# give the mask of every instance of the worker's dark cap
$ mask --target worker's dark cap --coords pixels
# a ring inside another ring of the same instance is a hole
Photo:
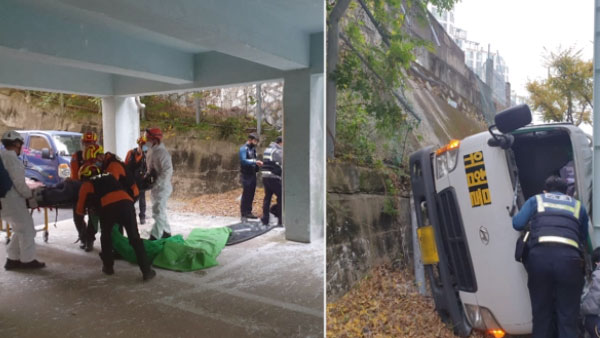
[[[275,142],[279,144],[280,143],[282,143],[282,137],[280,136],[278,136],[275,141]]]
[[[259,140],[259,138],[257,134],[253,132],[254,133],[250,133],[248,136],[248,139],[253,140]]]

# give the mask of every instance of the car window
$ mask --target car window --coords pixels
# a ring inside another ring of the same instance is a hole
[[[31,150],[42,151],[43,148],[51,149],[51,148],[46,138],[42,136],[32,135],[30,138],[29,147]]]
[[[77,152],[77,151],[81,150],[81,135],[53,135],[53,138],[57,147],[57,150],[60,156],[70,156]]]

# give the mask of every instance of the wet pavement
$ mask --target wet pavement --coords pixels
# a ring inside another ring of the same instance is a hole
[[[71,218],[58,222],[56,228],[50,226],[49,243],[44,243],[39,232],[36,238],[38,259],[47,263],[47,268],[35,271],[6,271],[0,267],[0,337],[277,337],[323,337],[323,312],[324,244],[323,240],[307,244],[285,241],[284,229],[277,228],[264,235],[237,245],[225,247],[218,258],[219,265],[205,270],[184,273],[157,269],[157,278],[143,283],[138,267],[125,261],[116,261],[114,276],[102,274],[98,239],[93,252],[84,252],[74,242],[76,235]],[[170,212],[173,233],[186,236],[195,227],[216,227],[238,222],[237,218]],[[142,238],[148,238],[152,220],[139,227]],[[3,240],[0,244],[0,262],[5,263],[6,257]]]

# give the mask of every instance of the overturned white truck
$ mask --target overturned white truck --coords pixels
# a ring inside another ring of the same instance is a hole
[[[545,179],[573,161],[575,176],[575,196],[591,212],[592,166],[592,139],[579,128],[570,124],[553,124],[531,125],[531,113],[528,106],[520,105],[496,114],[494,125],[489,130],[460,140],[454,140],[439,149],[430,146],[413,153],[410,158],[410,173],[417,218],[417,231],[425,270],[437,311],[441,318],[453,326],[455,334],[465,337],[474,329],[485,331],[496,337],[530,334],[532,329],[531,308],[527,286],[527,275],[523,265],[514,259],[515,246],[519,233],[512,228],[512,216],[528,198],[541,192]],[[590,225],[590,239],[587,250],[596,247],[593,230]]]

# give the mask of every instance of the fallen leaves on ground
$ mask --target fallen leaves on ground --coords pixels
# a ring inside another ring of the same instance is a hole
[[[434,304],[431,298],[420,295],[414,284],[412,273],[407,270],[395,269],[388,265],[384,265],[372,269],[369,274],[340,299],[327,305],[327,337],[422,337],[455,338],[451,329],[443,323],[434,308]],[[485,338],[483,334],[475,331],[470,337]]]
[[[218,194],[204,194],[196,197],[192,197],[181,200],[178,202],[183,202],[178,209],[185,212],[193,212],[205,215],[223,216],[240,217],[240,198],[242,194],[242,188]],[[254,198],[252,211],[255,216],[262,217],[262,207],[264,196],[264,189],[257,187]],[[276,197],[274,196],[272,200],[272,204],[276,202]]]

